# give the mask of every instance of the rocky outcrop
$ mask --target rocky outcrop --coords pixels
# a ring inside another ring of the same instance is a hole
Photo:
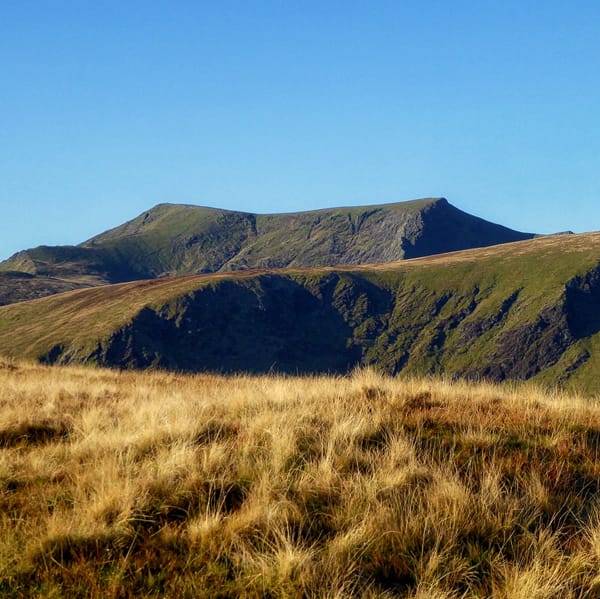
[[[575,340],[572,333],[567,324],[565,305],[560,304],[547,308],[541,312],[535,321],[509,330],[500,332],[496,342],[497,350],[487,358],[481,366],[463,373],[468,376],[499,381],[506,379],[519,379],[524,380],[532,377],[544,369],[556,364],[567,349]]]

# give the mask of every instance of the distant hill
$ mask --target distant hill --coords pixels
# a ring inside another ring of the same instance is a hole
[[[0,305],[64,291],[66,286],[72,288],[178,275],[271,268],[353,265],[389,262],[464,249],[507,243],[532,238],[532,234],[518,232],[468,214],[454,207],[442,198],[380,205],[328,209],[296,213],[263,215],[184,205],[161,204],[120,226],[99,235],[78,246],[41,247],[22,251],[0,264],[0,270],[9,273],[0,282]],[[17,273],[32,275],[28,280]]]
[[[49,277],[38,276],[19,271],[0,271],[0,306],[17,302],[24,301],[89,286],[78,282]]]
[[[370,365],[389,373],[435,374],[492,380],[527,379],[600,393],[600,233],[546,237],[527,241],[381,265],[255,271],[166,278],[86,289],[0,308],[0,347],[5,355],[51,363],[85,363],[131,368],[157,367],[184,371],[259,372],[345,372],[357,365]]]

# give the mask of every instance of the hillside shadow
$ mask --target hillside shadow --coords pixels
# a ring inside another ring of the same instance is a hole
[[[600,266],[581,277],[575,277],[566,287],[566,305],[568,326],[573,336],[577,339],[589,337],[600,332]]]
[[[160,313],[148,308],[141,311],[129,326],[114,335],[103,355],[95,356],[99,361],[111,365],[138,368],[153,366],[185,371],[243,372],[258,373],[335,373],[346,372],[359,362],[362,351],[352,343],[352,329],[336,309],[298,283],[288,278],[267,276],[253,281],[225,281],[216,286],[199,290],[178,305],[177,314]]]

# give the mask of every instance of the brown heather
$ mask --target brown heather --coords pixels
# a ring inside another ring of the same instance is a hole
[[[385,378],[371,371],[358,371],[349,377],[255,377],[183,376],[158,372],[130,373],[80,368],[49,368],[6,361],[0,363],[0,595],[8,597],[390,597],[431,598],[485,597],[535,599],[600,596],[600,460],[600,406],[596,400],[541,392],[529,386],[500,387],[441,381]]]

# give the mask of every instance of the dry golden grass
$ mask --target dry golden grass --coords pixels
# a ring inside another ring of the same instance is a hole
[[[320,378],[181,376],[164,373],[127,373],[79,368],[50,368],[0,361],[0,592],[1,596],[100,597],[389,597],[432,598],[493,597],[514,599],[600,597],[600,461],[600,404],[582,398],[545,394],[525,386],[506,388],[428,380],[391,379],[363,370],[350,377]]]

